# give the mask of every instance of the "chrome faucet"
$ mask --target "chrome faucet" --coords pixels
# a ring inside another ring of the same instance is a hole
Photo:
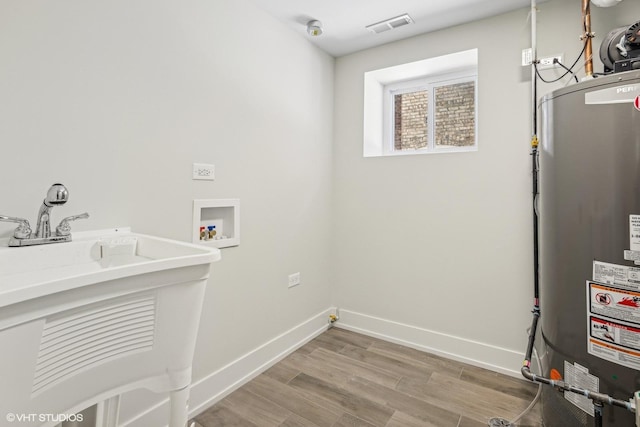
[[[37,220],[36,232],[35,237],[38,238],[47,238],[51,236],[50,223],[50,214],[52,207],[64,205],[67,201],[68,197],[68,191],[64,185],[60,184],[53,184],[48,191],[46,196],[39,210]]]
[[[62,205],[67,202],[69,194],[65,186],[61,184],[53,184],[48,191],[38,213],[36,231],[32,232],[29,222],[25,219],[0,215],[0,221],[15,222],[19,224],[9,242],[9,246],[15,247],[20,246],[27,246],[71,241],[70,227],[69,222],[79,219],[85,219],[89,217],[89,213],[85,213],[64,218],[56,228],[55,234],[51,232],[50,219],[50,214],[53,207]]]

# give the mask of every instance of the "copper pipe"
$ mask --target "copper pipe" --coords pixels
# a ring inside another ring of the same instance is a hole
[[[580,38],[586,43],[585,52],[585,72],[587,77],[591,77],[593,75],[592,44],[592,39],[593,35],[591,31],[591,23],[590,4],[590,0],[582,0],[582,14],[584,30],[584,34]]]

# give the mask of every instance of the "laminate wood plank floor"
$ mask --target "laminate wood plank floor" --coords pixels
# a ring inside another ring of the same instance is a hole
[[[524,410],[534,398],[538,386],[522,380],[338,328],[332,328],[305,345],[195,418],[196,427],[460,427],[480,427],[488,425],[489,419],[496,417],[512,420]],[[519,426],[536,427],[542,426],[539,408],[535,408],[521,420]]]

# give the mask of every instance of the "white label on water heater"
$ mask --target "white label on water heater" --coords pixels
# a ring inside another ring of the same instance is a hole
[[[619,288],[640,292],[640,268],[614,264],[598,261],[593,261],[593,280],[599,282],[610,285],[614,285]]]
[[[640,251],[640,215],[630,215],[629,218],[630,247],[630,251]]]
[[[576,363],[571,364],[565,360],[564,363],[564,379],[566,383],[585,389],[590,390],[595,392],[599,392],[599,378],[590,374],[588,369]],[[573,404],[588,414],[592,416],[594,415],[594,406],[590,399],[585,396],[569,392],[564,394],[566,399]]]
[[[634,261],[634,264],[639,265],[640,263],[640,251],[628,250],[624,250],[624,259],[628,261]]]

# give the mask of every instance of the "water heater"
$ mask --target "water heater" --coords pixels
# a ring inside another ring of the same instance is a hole
[[[540,105],[542,122],[539,165],[540,191],[537,207],[540,220],[540,334],[538,339],[544,374],[582,387],[608,394],[617,399],[629,399],[640,387],[640,71],[631,71],[598,78],[558,90],[544,97]],[[594,426],[593,403],[582,396],[544,386],[542,398],[543,421],[546,427]],[[627,427],[635,425],[635,415],[624,408],[605,406],[603,420],[604,427]]]

